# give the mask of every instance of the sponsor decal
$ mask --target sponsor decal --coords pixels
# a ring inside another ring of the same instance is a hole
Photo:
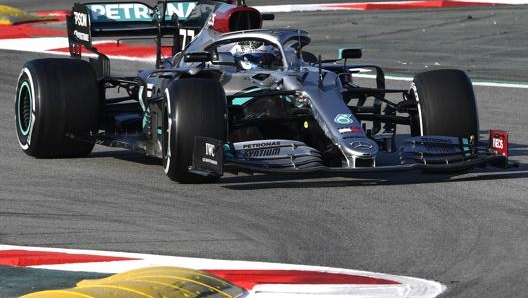
[[[424,142],[432,143],[447,144],[456,144],[458,143],[453,141],[455,140],[448,138],[441,138],[427,137],[423,137],[420,139]]]
[[[74,28],[73,35],[77,40],[89,44],[91,39],[90,32],[90,25],[89,10],[84,6],[78,3],[74,4],[73,18]]]
[[[166,16],[170,17],[174,14],[178,16],[179,19],[185,19],[189,16],[196,5],[196,2],[181,2],[177,3],[167,3],[167,9]]]
[[[456,137],[443,137],[428,136],[424,137],[415,137],[410,139],[410,141],[405,142],[413,148],[408,150],[415,152],[419,152],[427,154],[444,154],[461,153],[464,151],[470,152],[470,139],[460,139]]]
[[[361,133],[361,128],[357,127],[347,127],[345,128],[340,128],[338,129],[339,133],[343,134],[348,133]]]
[[[347,136],[343,136],[342,138],[343,140],[352,139],[356,140],[357,139],[366,139],[367,137],[363,135],[351,135]]]
[[[498,137],[499,138],[493,138],[492,140],[492,144],[493,148],[502,149],[504,149],[504,140],[502,138]]]
[[[216,146],[213,144],[205,142],[205,157],[202,157],[202,162],[203,162],[215,165],[215,166],[218,165],[218,161],[214,160],[216,153]]]
[[[214,157],[215,155],[215,145],[208,143],[206,143],[205,146],[205,152],[206,156]]]
[[[125,3],[119,4],[97,4],[89,5],[89,9],[91,10],[91,15],[92,19],[96,21],[107,20],[117,20],[115,21],[124,20],[134,21],[137,20],[151,20],[150,12],[151,14],[150,8],[145,5],[137,4],[131,4]]]
[[[205,170],[216,174],[221,176],[223,173],[223,143],[219,140],[214,139],[206,137],[196,136],[194,138],[194,144],[192,158],[192,169]]]
[[[445,153],[443,154],[457,153],[467,149],[469,152],[469,147],[466,148],[461,146],[460,140],[458,138],[450,137],[441,137],[443,138],[435,137],[422,137],[417,139],[417,143],[416,141],[413,145],[418,147],[425,151],[425,153],[434,154]],[[469,144],[469,139],[462,139],[463,144]]]
[[[208,158],[202,158],[202,160],[203,162],[215,165],[215,166],[218,165],[218,162],[215,160]]]
[[[451,146],[433,145],[426,145],[428,144],[424,145],[424,146],[426,153],[451,153],[460,152],[461,150],[460,148]]]
[[[350,143],[350,144],[353,149],[371,149],[373,148],[373,144],[369,142],[361,141],[357,141]]]
[[[498,154],[508,157],[509,156],[508,147],[508,132],[497,130],[491,130],[490,133],[489,143],[489,147],[493,150]]]
[[[334,122],[340,124],[349,124],[353,123],[352,115],[350,114],[339,114],[334,118]]]
[[[243,149],[251,149],[260,148],[271,147],[280,146],[282,142],[278,141],[270,141],[268,142],[264,142],[245,144],[243,145]]]
[[[89,42],[90,40],[89,34],[84,33],[77,30],[74,30],[73,35],[79,40]]]
[[[91,13],[91,19],[97,22],[114,21],[152,21],[153,17],[153,10],[148,6],[141,3],[99,3],[95,4],[91,4],[87,5]],[[170,19],[172,15],[177,15],[180,20],[186,20],[196,5],[196,2],[168,2],[166,9],[166,19]]]
[[[280,155],[281,150],[279,149],[281,148],[269,148],[267,149],[261,149],[245,150],[241,151],[241,154],[244,158],[263,157],[276,156]]]
[[[89,26],[88,25],[88,16],[87,14],[75,11],[74,10],[74,15],[75,25],[85,27]]]

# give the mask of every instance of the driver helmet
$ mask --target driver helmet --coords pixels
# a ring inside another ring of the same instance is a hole
[[[282,59],[279,50],[275,47],[271,45],[267,45],[262,42],[250,41],[245,41],[236,44],[232,50],[236,62],[240,68],[245,70],[260,69],[276,69],[282,67]]]

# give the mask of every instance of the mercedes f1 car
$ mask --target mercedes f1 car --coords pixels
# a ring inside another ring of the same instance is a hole
[[[488,164],[505,167],[508,163],[508,133],[492,130],[488,142],[481,142],[476,102],[470,79],[463,71],[452,69],[433,70],[417,74],[407,90],[386,89],[383,70],[377,65],[350,63],[361,57],[361,48],[340,48],[337,59],[325,60],[304,50],[311,40],[307,32],[295,29],[262,29],[263,21],[273,19],[273,15],[264,14],[240,1],[208,1],[188,2],[164,0],[152,7],[141,2],[97,3],[75,4],[67,22],[71,58],[34,59],[25,64],[18,79],[15,104],[16,126],[19,143],[25,153],[38,158],[79,157],[89,155],[95,144],[130,149],[162,160],[164,171],[170,179],[180,182],[195,183],[214,181],[226,172],[273,173],[304,173],[313,172],[343,176],[365,172],[419,169],[431,171],[461,171]],[[154,38],[157,50],[155,66],[129,77],[111,76],[109,57],[98,51],[94,40],[99,37]],[[372,87],[358,85],[357,73],[368,70],[376,76]],[[395,156],[394,163],[383,163],[379,157],[386,152]],[[397,135],[397,126],[409,127],[403,138]],[[112,89],[126,90],[126,96],[113,96]],[[162,55],[168,43],[172,49],[171,55]],[[86,50],[92,53],[88,60],[82,57]]]

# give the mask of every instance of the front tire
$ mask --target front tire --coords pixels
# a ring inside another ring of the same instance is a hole
[[[410,92],[414,97],[418,104],[418,113],[411,116],[413,120],[411,126],[411,134],[415,136],[420,135],[435,135],[452,136],[464,138],[469,138],[473,137],[475,141],[478,141],[479,133],[479,124],[477,107],[472,85],[470,80],[466,73],[460,70],[452,69],[444,69],[425,72],[416,75],[412,83]]]
[[[163,129],[163,163],[165,172],[170,179],[182,183],[200,183],[213,182],[220,177],[206,177],[190,173],[188,169],[191,166],[195,136],[202,136],[224,141],[227,134],[227,106],[225,93],[220,83],[216,80],[201,78],[187,78],[174,81],[169,84],[165,91],[166,102]]]
[[[17,135],[20,146],[26,154],[39,158],[70,157],[80,157],[88,155],[92,150],[95,142],[75,140],[70,136],[85,136],[93,132],[97,132],[99,109],[99,92],[97,80],[94,72],[88,62],[78,59],[56,58],[48,58],[29,61],[24,65],[18,80],[15,102],[15,122]]]

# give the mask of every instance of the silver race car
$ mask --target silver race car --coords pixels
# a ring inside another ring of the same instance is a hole
[[[264,14],[240,1],[164,1],[153,7],[140,2],[75,4],[67,23],[71,58],[48,58],[29,61],[24,65],[18,81],[15,108],[17,134],[22,149],[31,156],[43,158],[87,156],[95,144],[125,148],[162,159],[165,172],[170,179],[180,182],[195,183],[215,181],[226,172],[275,173],[315,173],[344,176],[367,172],[413,170],[457,172],[488,164],[508,167],[508,133],[497,130],[490,131],[489,140],[481,141],[476,103],[471,81],[463,71],[453,69],[433,70],[416,75],[409,88],[404,90],[386,89],[383,69],[376,65],[355,63],[361,56],[361,48],[340,48],[336,59],[326,60],[305,50],[311,41],[307,32],[296,29],[262,29],[263,20],[273,20],[273,15]],[[102,37],[156,38],[156,65],[131,77],[115,77],[111,75],[109,57],[98,51],[93,40]],[[366,87],[358,84],[357,74],[365,71],[375,74],[374,85]],[[172,51],[168,58],[163,58],[163,50],[168,40]],[[111,96],[113,89],[126,90],[126,96]],[[90,51],[96,58],[83,59],[83,49]],[[397,134],[397,126],[407,126],[406,134]]]

